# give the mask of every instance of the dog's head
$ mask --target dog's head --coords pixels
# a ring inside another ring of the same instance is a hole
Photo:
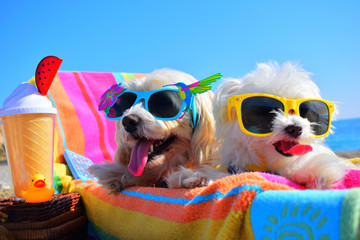
[[[293,113],[293,109],[286,113],[279,111],[274,112],[272,119],[269,123],[272,131],[271,135],[263,137],[249,135],[245,133],[240,129],[235,108],[230,109],[230,114],[228,111],[228,101],[229,97],[236,95],[257,93],[274,95],[286,99],[293,99],[293,100],[314,98],[321,99],[319,89],[310,78],[311,74],[294,64],[286,63],[281,67],[276,63],[258,64],[257,70],[247,75],[241,79],[227,79],[219,88],[214,97],[214,112],[216,123],[216,137],[221,143],[221,153],[224,166],[233,166],[238,169],[247,168],[252,165],[262,166],[266,161],[266,166],[268,170],[278,169],[285,166],[299,156],[298,153],[293,154],[293,152],[303,152],[311,151],[311,145],[322,140],[314,137],[314,128],[316,125],[307,119]]]
[[[129,166],[129,170],[145,175],[160,176],[166,174],[167,171],[172,170],[179,166],[184,166],[191,165],[196,166],[212,158],[213,146],[215,142],[214,135],[214,121],[212,111],[212,100],[213,96],[211,92],[204,92],[206,93],[195,95],[195,99],[197,111],[197,121],[194,128],[192,110],[189,111],[180,119],[165,121],[157,119],[143,107],[145,102],[141,101],[125,111],[121,119],[117,121],[117,128],[116,139],[118,146],[115,156],[115,161],[127,166]],[[186,84],[197,82],[194,78],[188,74],[179,71],[167,69],[162,69],[153,72],[144,78],[125,82],[124,85],[128,90],[137,91],[151,91],[164,88],[162,86],[182,82]]]

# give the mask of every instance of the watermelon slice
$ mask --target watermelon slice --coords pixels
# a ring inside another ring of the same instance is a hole
[[[35,75],[36,83],[38,90],[41,95],[46,95],[60,66],[63,60],[59,58],[54,56],[47,56],[41,60],[37,67]]]

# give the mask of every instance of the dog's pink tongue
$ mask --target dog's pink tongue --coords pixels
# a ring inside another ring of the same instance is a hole
[[[281,147],[283,152],[295,155],[303,155],[307,153],[312,151],[314,149],[309,145],[297,144],[290,142],[283,141],[282,143],[281,141]]]
[[[140,176],[142,173],[144,169],[146,163],[148,159],[148,154],[151,144],[152,146],[153,141],[149,140],[139,140],[134,147],[131,154],[130,162],[128,166],[128,171],[135,176]]]

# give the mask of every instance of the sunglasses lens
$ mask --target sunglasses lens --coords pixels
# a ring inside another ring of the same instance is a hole
[[[114,105],[109,109],[109,113],[107,114],[108,118],[117,118],[121,117],[126,110],[130,108],[134,103],[137,97],[137,95],[133,93],[130,92],[126,92],[124,93],[118,97]]]
[[[178,115],[181,109],[183,102],[183,101],[180,96],[180,93],[176,91],[160,91],[153,94],[149,97],[148,104],[148,108],[150,113],[154,116],[160,118],[173,118]]]
[[[315,133],[315,135],[321,135],[325,134],[328,130],[329,124],[329,111],[327,106],[324,102],[313,100],[312,101],[308,101],[301,103],[299,108],[300,114],[301,117],[306,118],[312,123],[316,123],[312,126]]]
[[[275,99],[267,97],[263,97],[259,96],[260,97],[251,97],[246,99],[242,101],[241,109],[242,121],[245,128],[250,132],[258,134],[264,134],[272,132],[272,122],[275,116],[275,112],[280,110],[284,112],[284,107],[282,103]]]

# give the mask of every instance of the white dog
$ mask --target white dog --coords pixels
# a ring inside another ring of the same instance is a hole
[[[257,70],[240,79],[226,79],[215,94],[213,103],[216,126],[216,136],[221,145],[220,150],[222,167],[229,167],[233,171],[239,173],[246,170],[265,171],[277,173],[309,188],[322,189],[329,188],[342,179],[347,169],[355,167],[344,160],[339,159],[332,151],[323,144],[323,138],[330,130],[330,117],[334,107],[333,103],[321,100],[319,89],[310,78],[311,74],[294,64],[286,63],[281,67],[276,63],[263,64],[258,64]]]
[[[203,172],[209,167],[205,164],[212,162],[215,146],[214,129],[215,125],[212,112],[213,93],[209,91],[195,96],[195,100],[197,112],[195,126],[192,111],[188,112],[180,119],[166,121],[157,119],[151,112],[155,114],[161,113],[163,110],[168,111],[167,107],[171,108],[180,100],[175,98],[171,100],[161,95],[151,95],[151,99],[145,99],[125,108],[121,119],[117,121],[116,139],[118,146],[113,163],[100,164],[91,166],[87,171],[99,178],[99,182],[113,194],[125,188],[133,185],[148,186],[163,186],[164,181],[170,188],[188,188],[204,186],[210,183]],[[167,69],[155,71],[144,78],[122,83],[127,90],[140,92],[164,89],[163,86],[182,82],[189,85],[197,80],[188,74],[179,71]],[[171,105],[167,105],[167,101],[173,101]],[[187,170],[188,166],[193,170]],[[145,104],[148,108],[146,111]]]

